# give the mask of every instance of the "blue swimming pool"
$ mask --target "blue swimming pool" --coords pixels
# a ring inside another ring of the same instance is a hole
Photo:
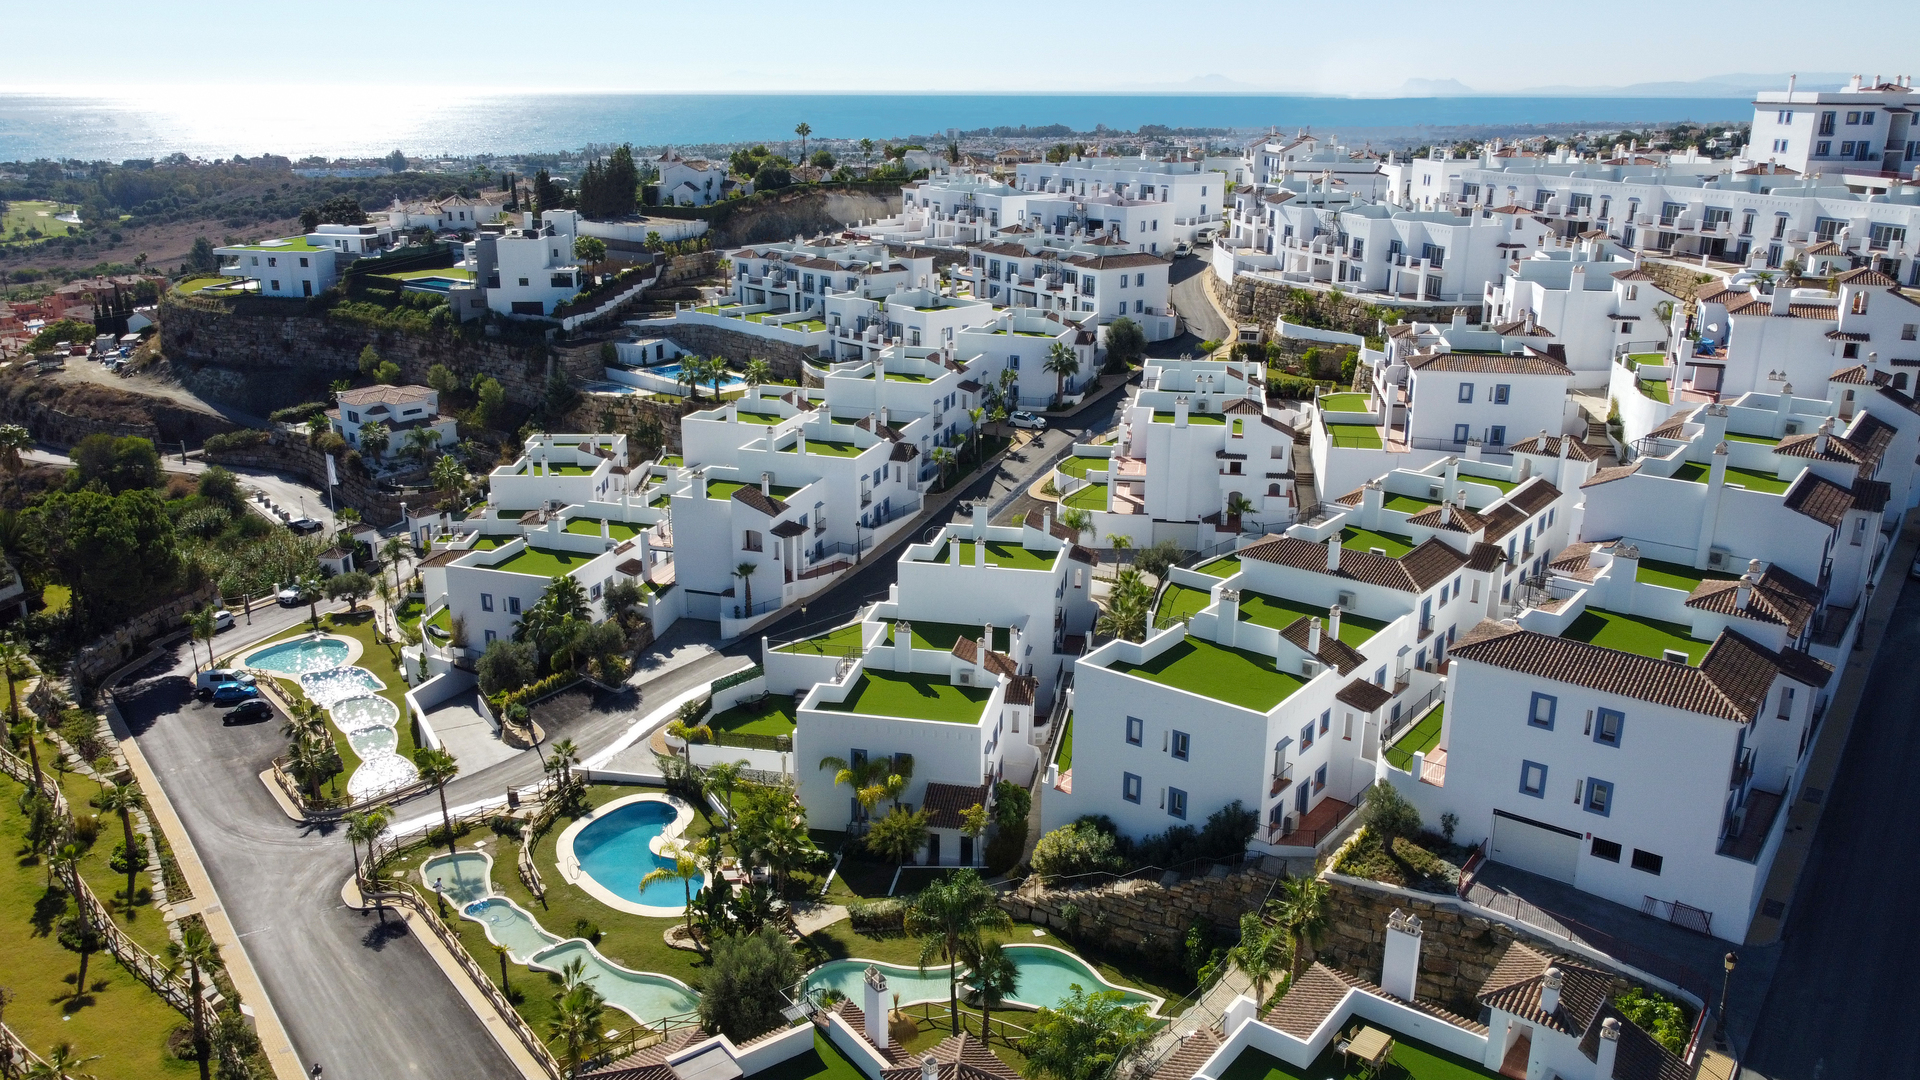
[[[1068,999],[1077,985],[1088,993],[1121,990],[1125,1005],[1149,1005],[1149,1011],[1157,1010],[1163,1001],[1157,996],[1106,982],[1081,958],[1058,948],[1032,944],[1010,944],[1004,949],[1017,970],[1016,985],[1007,1001],[1033,1007],[1053,1007]],[[807,989],[832,988],[857,1002],[863,999],[865,969],[873,965],[887,978],[889,995],[897,994],[903,1004],[924,1001],[944,1001],[948,992],[948,974],[946,965],[930,965],[924,973],[915,967],[860,959],[830,960],[807,973]],[[967,972],[962,969],[962,994],[966,993]]]
[[[659,881],[642,888],[639,880],[654,869],[672,867],[672,862],[653,853],[649,845],[677,816],[675,808],[661,801],[637,801],[614,809],[588,823],[572,841],[572,849],[583,873],[617,896],[635,903],[675,909],[685,904],[686,893],[680,880]],[[700,883],[694,882],[693,895],[699,895]]]
[[[339,668],[346,660],[350,649],[345,641],[332,638],[307,638],[281,643],[253,653],[244,660],[243,666],[296,676],[301,674]]]

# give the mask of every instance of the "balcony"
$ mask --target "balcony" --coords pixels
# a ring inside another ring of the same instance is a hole
[[[1754,754],[1754,748],[1749,746],[1742,748],[1730,773],[1729,790],[1740,789],[1752,775]]]
[[[1269,797],[1276,797],[1289,788],[1293,781],[1293,762],[1282,762],[1272,775],[1270,784]]]
[[[1717,854],[1751,863],[1756,863],[1784,803],[1783,795],[1759,790],[1748,792],[1745,806],[1731,822],[1717,849]]]
[[[1341,826],[1356,808],[1356,804],[1329,797],[1323,799],[1304,816],[1286,815],[1282,821],[1268,824],[1266,840],[1268,844],[1317,848],[1337,835]]]

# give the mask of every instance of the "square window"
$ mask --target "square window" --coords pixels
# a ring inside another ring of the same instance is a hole
[[[1311,747],[1313,743],[1315,732],[1315,727],[1314,723],[1310,722],[1301,728],[1300,748],[1303,752]]]
[[[1136,804],[1141,803],[1142,781],[1140,776],[1130,773],[1123,773],[1123,799]]]
[[[1174,730],[1171,741],[1171,754],[1174,759],[1186,761],[1190,759],[1190,736],[1186,733]]]
[[[1324,735],[1329,732],[1330,725],[1331,709],[1324,710],[1319,719],[1319,734]]]
[[[1664,861],[1662,856],[1636,848],[1633,852],[1631,864],[1634,869],[1643,871],[1657,876],[1661,873]]]
[[[1510,384],[1496,384],[1493,388],[1493,402],[1496,404],[1505,404],[1509,403],[1510,393]]]
[[[1551,696],[1538,693],[1533,693],[1528,721],[1530,725],[1547,730],[1553,729],[1558,700]]]
[[[1141,718],[1129,716],[1126,720],[1125,738],[1127,743],[1136,746],[1142,745],[1144,732],[1144,722]]]
[[[486,643],[492,643],[496,638],[496,631],[489,629],[484,632]]]
[[[1584,803],[1584,810],[1603,816],[1609,816],[1614,790],[1613,783],[1596,779],[1589,778],[1587,782]]]
[[[1521,793],[1538,798],[1543,798],[1548,770],[1545,764],[1529,761],[1523,761],[1519,789]]]
[[[509,614],[520,614],[521,610],[520,598],[511,596],[507,598],[507,608]]]
[[[1184,820],[1187,816],[1187,793],[1180,789],[1168,788],[1167,810],[1169,815]]]
[[[1323,764],[1315,771],[1314,778],[1314,786],[1313,790],[1317,793],[1325,789],[1327,774],[1327,766]]]
[[[1465,444],[1470,439],[1470,427],[1466,424],[1456,424],[1454,427],[1454,435],[1453,442]]]
[[[1489,434],[1488,441],[1490,445],[1497,446],[1503,446],[1506,441],[1506,427],[1502,425],[1494,425],[1489,428]]]
[[[1464,382],[1459,384],[1457,400],[1461,403],[1471,403],[1474,399],[1474,384]]]
[[[1591,853],[1594,857],[1616,863],[1620,861],[1623,850],[1620,844],[1597,837],[1593,837],[1591,845]]]
[[[1624,714],[1617,710],[1602,708],[1597,711],[1593,733],[1594,742],[1618,748],[1620,745],[1624,720]]]
[[[483,611],[490,612],[494,610],[494,599],[492,594],[482,593],[480,597],[481,607]]]

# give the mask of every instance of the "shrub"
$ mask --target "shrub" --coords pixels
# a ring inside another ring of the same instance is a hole
[[[268,440],[268,433],[258,429],[247,428],[211,436],[203,443],[206,453],[213,454],[234,452],[262,445]]]
[[[100,817],[96,814],[78,813],[73,815],[72,828],[74,839],[83,847],[90,847],[97,839],[100,829]]]
[[[798,982],[803,968],[785,936],[773,927],[764,927],[750,935],[723,935],[713,939],[711,965],[702,983],[699,1010],[703,1026],[740,1043],[782,1024],[782,1011],[787,1005],[784,990]]]
[[[576,918],[572,929],[574,936],[585,939],[591,943],[598,944],[603,936],[602,930],[592,921],[584,917]]]
[[[863,934],[903,933],[905,915],[911,905],[906,899],[894,897],[871,901],[854,901],[846,904],[852,929]]]
[[[525,704],[557,691],[578,681],[580,677],[577,672],[568,671],[554,674],[501,695],[497,708],[506,709]]]
[[[1031,796],[1025,787],[1003,780],[996,783],[993,794],[994,800],[994,818],[997,825],[1004,830],[1018,828],[1024,831],[1031,809]]]
[[[1390,783],[1376,783],[1367,791],[1362,820],[1365,825],[1384,839],[1396,837],[1414,838],[1421,831],[1421,818],[1417,809]]]
[[[1045,834],[1038,841],[1031,861],[1034,872],[1048,876],[1069,876],[1119,868],[1121,862],[1114,850],[1115,837],[1090,820],[1084,818],[1069,825]]]
[[[1614,1003],[1625,1017],[1675,1055],[1684,1053],[1691,1030],[1685,1011],[1679,1004],[1661,995],[1635,987],[1614,998]]]
[[[276,410],[269,414],[269,419],[275,422],[305,425],[314,415],[322,413],[329,407],[327,402],[314,401],[301,403],[293,406]]]
[[[475,666],[481,691],[490,697],[520,688],[533,679],[538,667],[538,652],[532,643],[497,639],[489,644]]]
[[[110,868],[117,873],[124,874],[130,871],[127,845],[123,841],[116,844],[109,861]],[[132,858],[131,870],[137,872],[145,869],[147,865],[145,847],[136,843]]]

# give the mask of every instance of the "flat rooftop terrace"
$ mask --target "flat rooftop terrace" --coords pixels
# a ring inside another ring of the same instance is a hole
[[[1275,668],[1273,656],[1224,646],[1189,635],[1146,664],[1117,662],[1107,665],[1109,669],[1242,708],[1265,713],[1305,685],[1306,679]]]
[[[1689,626],[1589,607],[1561,636],[1565,638],[1655,659],[1665,659],[1668,649],[1686,653],[1688,665],[1697,666],[1713,643],[1693,639]]]
[[[821,710],[964,724],[977,724],[991,695],[991,688],[952,685],[941,676],[864,670],[843,702],[822,702]]]

